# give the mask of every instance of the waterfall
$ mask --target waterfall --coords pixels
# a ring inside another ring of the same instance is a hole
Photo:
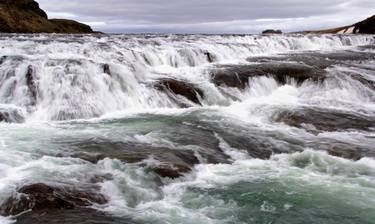
[[[301,51],[342,49],[371,44],[374,40],[373,36],[307,36],[301,35],[279,36],[203,36],[185,36],[177,35],[159,36],[155,35],[143,36],[116,35],[99,37],[91,36],[71,36],[57,35],[53,36],[35,35],[33,36],[4,36],[0,38],[0,43],[2,50],[0,73],[0,104],[10,105],[25,112],[27,120],[56,120],[87,119],[118,111],[129,110],[133,111],[163,108],[178,108],[180,104],[167,96],[165,92],[159,91],[153,87],[156,81],[165,78],[181,80],[201,87],[205,92],[205,98],[201,99],[203,104],[212,105],[222,105],[232,101],[211,84],[208,70],[216,65],[223,64],[244,64],[249,57]]]

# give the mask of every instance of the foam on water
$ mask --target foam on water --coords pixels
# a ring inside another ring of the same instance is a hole
[[[375,116],[375,90],[350,75],[355,74],[368,80],[373,80],[373,61],[335,65],[324,70],[329,74],[323,82],[306,81],[300,85],[293,79],[282,85],[270,77],[253,77],[245,89],[215,86],[211,81],[209,70],[222,64],[247,64],[246,57],[292,52],[349,50],[360,51],[356,46],[374,44],[374,36],[196,36],[124,36],[94,37],[93,36],[0,36],[3,57],[0,62],[0,112],[13,112],[27,119],[23,124],[0,124],[0,204],[16,193],[18,187],[31,183],[43,183],[60,185],[100,187],[100,192],[110,200],[106,205],[94,205],[93,208],[142,223],[271,223],[281,218],[287,223],[323,223],[328,216],[333,223],[373,223],[375,204],[375,160],[365,157],[357,161],[335,157],[318,150],[322,143],[368,150],[375,144],[373,131],[343,130],[315,134],[300,128],[273,122],[273,116],[281,111],[308,108],[329,110],[364,116]],[[193,151],[201,164],[194,166],[192,172],[174,180],[160,177],[147,168],[160,162],[150,156],[141,164],[128,164],[115,159],[106,158],[95,164],[70,156],[82,143],[97,142],[142,144],[146,146]],[[152,87],[155,79],[172,78],[196,85],[205,92],[201,107],[183,108],[167,94]],[[208,131],[219,149],[211,149],[209,144],[195,144],[187,139],[179,141],[180,128],[187,129],[186,135],[194,131]],[[201,153],[220,149],[228,158],[228,163],[207,164]],[[269,160],[258,159],[251,156],[260,144],[265,150],[276,148],[282,154],[272,154]],[[38,87],[37,100],[33,99],[26,75],[29,71],[29,64]],[[0,224],[11,223],[12,219],[0,217]],[[101,183],[93,183],[92,179],[104,177]],[[109,64],[110,75],[103,68],[104,64]],[[214,59],[214,63],[209,63],[207,52]]]
[[[166,223],[247,223],[252,221],[238,219],[242,215],[237,213],[242,207],[236,199],[226,200],[219,197],[225,197],[225,194],[231,195],[231,188],[241,183],[248,195],[242,197],[256,201],[262,196],[251,190],[252,185],[263,184],[278,185],[286,191],[281,193],[288,196],[288,201],[281,202],[282,206],[273,202],[261,201],[256,203],[259,212],[272,213],[282,213],[292,209],[300,203],[306,191],[323,201],[325,197],[335,198],[335,203],[346,200],[351,200],[351,206],[355,209],[370,210],[375,208],[375,203],[373,199],[375,195],[375,161],[367,157],[356,162],[330,156],[326,153],[307,150],[300,153],[275,155],[269,161],[263,160],[246,158],[242,156],[232,164],[204,165],[198,165],[193,173],[180,180],[173,181],[162,187],[160,192],[149,183],[139,183],[139,178],[144,182],[144,175],[139,171],[137,177],[131,177],[127,172],[120,172],[113,182],[103,184],[104,192],[112,196],[112,200],[109,205],[101,209],[120,216],[130,216],[141,222]],[[126,197],[130,193],[137,196],[137,202]],[[221,195],[209,194],[210,191],[223,191]],[[362,221],[370,221],[371,216],[364,217]],[[113,161],[107,161],[110,166],[114,166]],[[323,206],[327,206],[331,202],[326,202]],[[130,190],[129,183],[134,184]],[[116,168],[122,170],[121,166]]]
[[[177,108],[177,104],[171,100],[163,93],[152,88],[154,80],[167,77],[186,81],[203,88],[207,96],[202,102],[209,105],[224,104],[232,101],[224,96],[211,84],[209,75],[202,69],[211,67],[208,57],[217,64],[234,63],[246,63],[246,57],[307,50],[328,50],[350,48],[360,45],[372,44],[374,40],[372,36],[277,36],[273,37],[255,36],[172,36],[163,37],[155,36],[113,36],[107,37],[43,36],[31,36],[21,37],[5,36],[0,39],[3,57],[1,61],[0,79],[2,83],[0,87],[0,103],[11,104],[28,111],[28,120],[54,120],[87,119],[122,110],[140,110],[160,108]],[[37,86],[37,93],[36,98],[28,87],[28,81],[25,75],[32,68],[33,83]],[[104,64],[109,64],[110,76],[103,69]]]

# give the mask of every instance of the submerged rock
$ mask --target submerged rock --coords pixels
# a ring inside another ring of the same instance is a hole
[[[228,65],[220,67],[211,72],[211,78],[214,84],[218,86],[236,87],[242,89],[248,86],[250,78],[262,76],[273,77],[279,84],[286,84],[291,80],[295,80],[298,84],[302,84],[305,80],[311,80],[316,82],[321,81],[325,79],[325,74],[324,70],[318,69],[311,66],[305,65],[300,63],[286,62],[267,62],[259,64],[239,65]]]
[[[70,156],[88,161],[92,163],[96,163],[105,158],[117,159],[126,163],[138,163],[143,166],[146,166],[148,170],[154,172],[162,177],[177,178],[191,171],[193,166],[200,163],[198,159],[191,150],[183,150],[164,148],[160,148],[143,145],[134,145],[117,142],[117,143],[106,141],[86,142],[76,143],[76,147],[79,143],[79,150],[84,150],[70,155]],[[150,164],[147,163],[148,158],[154,161]]]
[[[375,129],[375,119],[371,117],[367,117],[363,115],[361,115],[339,111],[325,110],[321,110],[310,108],[303,109],[290,111],[285,111],[275,115],[274,120],[277,122],[282,122],[288,125],[296,127],[301,128],[314,133],[343,131],[352,130],[360,130],[369,131]]]
[[[24,118],[20,109],[15,107],[11,107],[7,106],[8,107],[2,107],[0,104],[0,122],[15,123],[20,123],[24,122]]]
[[[76,189],[69,187],[60,187],[52,186],[42,183],[35,184],[27,185],[17,189],[18,197],[10,198],[0,206],[0,215],[7,216],[12,215],[16,215],[29,210],[35,211],[52,210],[58,210],[71,209],[79,207],[89,206],[95,204],[103,204],[107,203],[107,199],[103,196],[97,193],[97,189]]]
[[[200,101],[201,100],[199,99],[204,97],[203,91],[198,88],[192,84],[183,81],[172,79],[166,79],[158,81],[158,83],[154,85],[158,90],[163,91],[169,93],[171,97],[180,103],[179,100],[174,97],[174,96],[178,95],[184,97],[194,103],[197,104],[201,105]],[[189,106],[184,104],[183,104],[182,106]]]
[[[340,64],[344,64],[352,62],[358,62],[362,61],[375,60],[375,54],[368,52],[341,51],[337,51],[333,52],[306,52],[298,53],[280,54],[276,56],[251,57],[246,60],[250,62],[261,63],[277,63],[277,62],[281,63],[286,62],[297,63],[302,63],[309,66],[321,69],[324,69],[333,65]]]
[[[39,4],[33,0],[0,0],[0,32],[7,33],[93,33],[93,30],[89,26],[72,20],[52,19],[49,20],[47,14],[43,10],[39,8]]]
[[[106,213],[89,208],[85,207],[78,207],[73,209],[67,210],[49,210],[28,212],[16,217],[17,219],[16,224],[29,224],[33,223],[46,224],[95,224],[135,224],[136,222],[123,217],[115,217]]]
[[[161,137],[173,142],[173,145],[169,145],[154,143],[143,143],[136,141],[116,141],[104,138],[86,139],[59,139],[56,143],[64,147],[72,150],[60,156],[69,156],[82,159],[92,163],[96,163],[105,158],[117,159],[127,163],[136,163],[147,168],[148,170],[156,173],[163,177],[175,178],[191,171],[194,166],[200,163],[210,163],[214,164],[221,163],[229,163],[228,156],[220,149],[218,140],[215,136],[214,132],[192,125],[185,124],[190,118],[176,120],[166,115],[165,126],[159,127],[155,131],[160,132]],[[153,121],[150,123],[144,123],[145,127],[151,125],[156,120],[161,120],[161,117],[152,116],[148,118]],[[142,122],[145,122],[145,118],[142,118]]]

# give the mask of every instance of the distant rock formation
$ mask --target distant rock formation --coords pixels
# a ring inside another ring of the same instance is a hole
[[[265,30],[261,33],[264,35],[269,35],[278,34],[282,34],[282,31],[280,30],[266,29],[268,30]]]
[[[372,16],[363,21],[356,23],[352,25],[336,28],[328,29],[324,30],[308,31],[301,32],[307,34],[375,34],[375,15]]]
[[[32,0],[0,0],[0,32],[5,33],[94,33],[90,26],[72,20],[58,19],[49,19],[46,13],[41,9],[36,1]]]

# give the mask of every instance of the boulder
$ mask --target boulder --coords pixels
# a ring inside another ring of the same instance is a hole
[[[103,70],[103,72],[108,75],[111,76],[111,72],[110,67],[108,64],[103,64],[103,68],[102,66]]]
[[[199,99],[204,97],[203,91],[198,88],[194,85],[183,81],[172,79],[162,79],[164,80],[160,80],[154,85],[157,90],[163,91],[167,93],[171,96],[171,98],[176,100],[179,104],[180,103],[178,99],[175,97],[176,95],[184,97],[193,103],[201,105],[200,101],[201,100]],[[181,106],[186,106],[184,107],[190,106],[183,103],[182,104]]]
[[[24,118],[20,109],[15,107],[3,106],[0,105],[0,122],[15,123],[20,123],[24,122]]]
[[[109,214],[86,207],[75,207],[77,208],[66,210],[54,210],[34,211],[21,214],[17,218],[16,224],[29,224],[33,223],[48,224],[95,224],[115,224],[137,224],[129,218],[123,217],[115,217]]]
[[[35,73],[33,68],[30,64],[27,69],[26,76],[26,86],[27,84],[31,97],[33,106],[34,104],[35,106],[37,99],[37,95],[38,91],[37,82],[35,75]]]
[[[7,33],[93,33],[93,30],[87,25],[70,20],[53,19],[49,20],[47,14],[43,10],[39,8],[39,4],[33,0],[0,0],[0,32]]]
[[[83,207],[95,204],[103,204],[107,203],[107,199],[103,196],[96,192],[100,189],[76,189],[72,187],[64,187],[52,186],[42,183],[37,183],[24,186],[18,189],[18,196],[10,198],[1,205],[0,206],[0,215],[7,216],[12,215],[16,215],[28,210],[36,211],[49,210],[61,210],[72,209],[78,207]]]

